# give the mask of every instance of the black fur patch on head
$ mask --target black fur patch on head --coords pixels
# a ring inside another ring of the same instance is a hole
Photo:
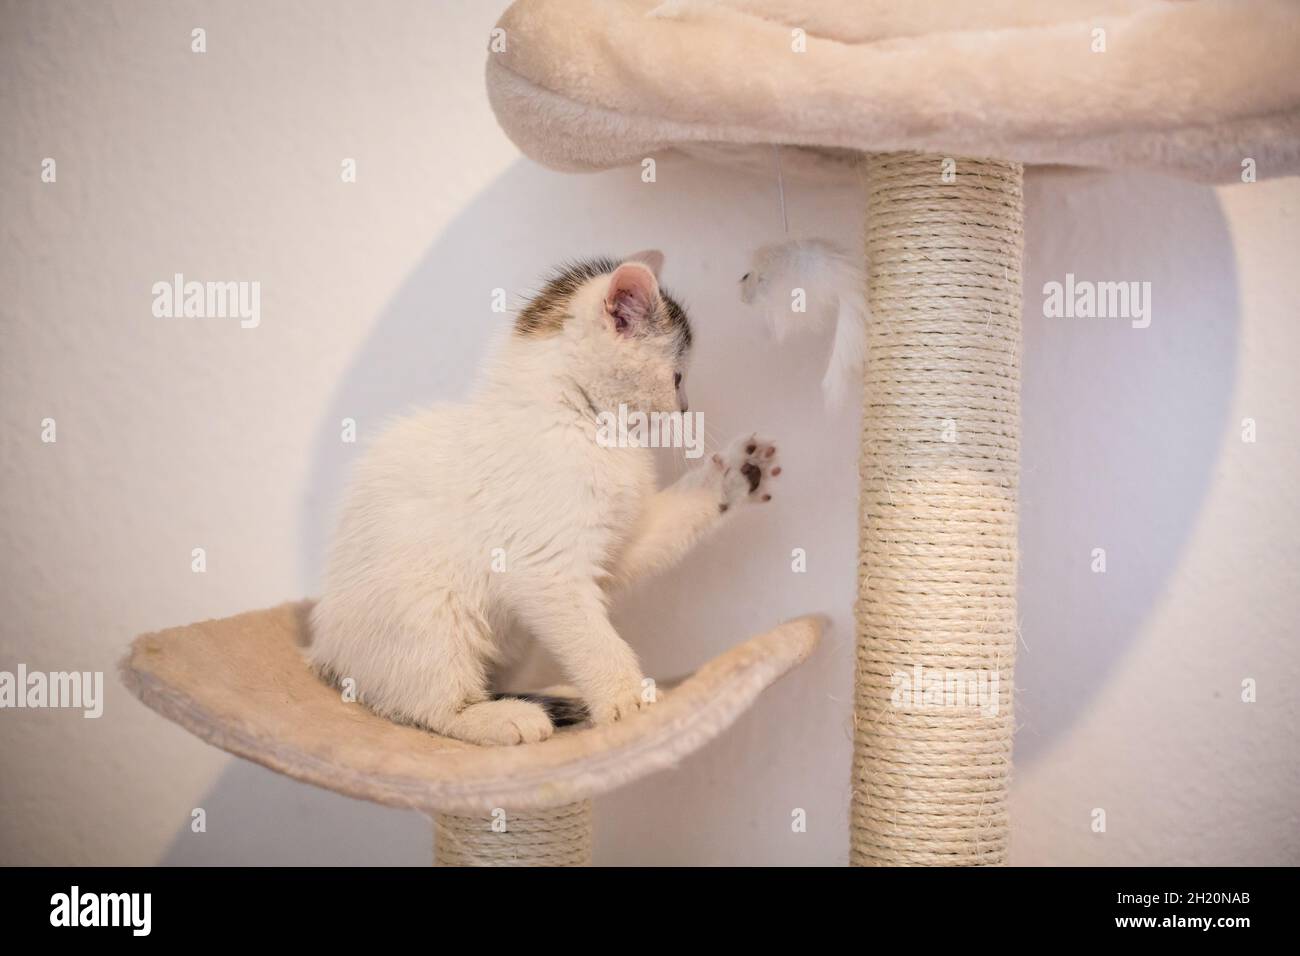
[[[543,336],[558,333],[569,315],[569,303],[575,292],[591,279],[612,274],[622,263],[609,257],[596,257],[589,259],[569,261],[558,267],[548,279],[542,289],[519,313],[514,328],[515,333],[524,336]],[[676,334],[679,354],[684,354],[692,346],[692,333],[685,309],[661,287],[660,292],[661,306],[654,323],[662,332]]]
[[[515,333],[522,335],[546,335],[559,332],[567,316],[570,299],[577,290],[588,281],[601,275],[610,274],[618,267],[618,263],[606,256],[567,262],[557,268],[548,279],[542,289],[520,312],[515,325]]]
[[[693,343],[693,336],[690,324],[685,309],[661,287],[660,292],[669,326],[676,334],[678,338],[678,354],[684,354],[689,351]]]

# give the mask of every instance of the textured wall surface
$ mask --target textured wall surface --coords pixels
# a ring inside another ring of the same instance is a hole
[[[775,180],[669,159],[649,184],[633,168],[590,176],[554,175],[522,159],[496,127],[481,84],[486,37],[501,3],[257,3],[0,3],[0,574],[0,669],[105,670],[107,700],[100,720],[65,710],[0,710],[0,863],[427,863],[432,840],[423,817],[349,801],[279,777],[207,747],[137,704],[115,681],[114,662],[135,633],[296,598],[317,588],[322,543],[353,446],[340,441],[340,420],[354,417],[362,443],[387,415],[420,401],[460,395],[505,318],[490,309],[494,288],[522,295],[550,265],[568,256],[660,246],[668,254],[664,281],[691,306],[699,343],[689,392],[715,439],[758,425],[782,441],[786,475],[772,508],[726,530],[681,568],[620,606],[616,620],[654,673],[681,672],[784,616],[821,609],[837,622],[813,660],[777,686],[725,737],[677,769],[597,801],[597,863],[841,863],[846,861],[858,431],[853,414],[821,411],[819,343],[772,344],[735,295],[752,244],[781,237]],[[1300,863],[1298,491],[1296,271],[1300,182],[1284,179],[1216,190],[1152,177],[1032,173],[1027,183],[1021,605],[1012,857],[1019,863]],[[260,281],[261,320],[155,318],[150,288],[179,272],[191,279]],[[1044,318],[1041,288],[1070,274],[1086,280],[1151,282],[1152,321]],[[787,184],[791,231],[857,242],[862,228],[859,189]],[[808,550],[808,573],[790,572],[794,547]],[[191,53],[192,29],[206,29],[207,53]],[[792,809],[807,811],[807,833],[791,833]],[[202,807],[208,832],[190,832],[191,811]],[[1241,702],[1244,679],[1257,681],[1257,702]],[[42,182],[43,159],[56,160],[57,181]],[[196,547],[206,549],[206,573],[190,569]],[[57,422],[57,442],[41,441],[45,418]],[[1258,440],[1242,441],[1242,419],[1254,419]],[[1106,573],[1093,572],[1095,548],[1106,549]],[[1093,832],[1094,809],[1106,810],[1106,833]],[[356,183],[339,174],[355,158]]]

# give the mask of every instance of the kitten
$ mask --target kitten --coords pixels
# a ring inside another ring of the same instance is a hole
[[[598,413],[626,404],[630,410],[669,412],[686,409],[685,377],[692,339],[687,313],[657,285],[663,255],[646,251],[620,263],[602,258],[561,269],[519,315],[515,327],[469,403],[437,406],[396,422],[379,437],[356,466],[329,561],[323,596],[313,611],[310,661],[327,678],[354,678],[359,699],[381,715],[477,744],[515,744],[546,740],[555,728],[542,703],[518,697],[492,698],[490,671],[503,660],[505,634],[520,625],[557,658],[598,726],[628,717],[652,704],[636,655],[610,624],[608,606],[614,589],[675,564],[695,543],[746,504],[770,500],[769,479],[780,473],[774,445],[753,435],[740,438],[663,490],[656,491],[652,451],[643,447],[611,447],[596,442]]]

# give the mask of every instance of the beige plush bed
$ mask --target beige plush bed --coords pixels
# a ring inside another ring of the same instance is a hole
[[[1206,181],[1236,180],[1244,158],[1254,159],[1261,177],[1300,171],[1300,4],[1286,0],[912,0],[528,0],[511,6],[498,25],[505,32],[487,60],[488,89],[501,125],[525,153],[560,170],[585,170],[628,164],[671,148],[771,166],[770,144],[791,145],[788,168],[835,173],[852,165],[858,152],[912,150],[988,156],[1024,163],[1158,169]]]

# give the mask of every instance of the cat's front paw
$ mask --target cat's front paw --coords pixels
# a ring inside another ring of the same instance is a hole
[[[781,474],[776,447],[770,440],[752,434],[735,439],[721,452],[712,457],[712,466],[719,473],[722,489],[721,511],[725,512],[741,502],[766,502],[771,500],[771,479]]]
[[[639,675],[619,681],[607,690],[587,696],[587,707],[592,723],[597,726],[607,725],[629,717],[652,705],[657,698],[652,682],[647,681]]]

